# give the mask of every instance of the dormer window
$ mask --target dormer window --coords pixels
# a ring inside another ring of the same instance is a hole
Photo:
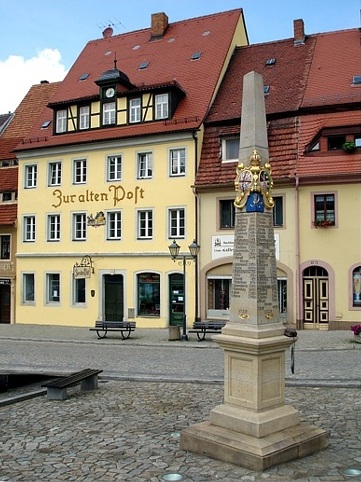
[[[56,116],[56,133],[63,133],[67,131],[67,112],[64,108],[64,110],[61,110],[57,111]]]
[[[115,102],[111,102],[107,103],[103,103],[103,125],[110,125],[115,124],[115,115],[116,111],[115,106]]]
[[[240,140],[239,135],[238,137],[226,138],[222,140],[222,162],[233,162],[238,161],[239,157]]]
[[[168,104],[169,106],[168,93],[164,94],[155,95],[155,118],[156,120],[169,118],[168,117],[169,113],[169,109]]]
[[[141,121],[141,99],[139,98],[133,98],[135,99],[130,99],[129,104],[129,122],[132,123],[136,123]]]

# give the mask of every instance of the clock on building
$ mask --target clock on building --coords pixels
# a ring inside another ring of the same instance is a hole
[[[115,92],[114,88],[108,88],[105,93],[106,97],[109,98],[113,97],[115,93]]]

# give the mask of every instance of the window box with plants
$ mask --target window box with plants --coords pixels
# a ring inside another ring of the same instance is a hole
[[[342,145],[342,149],[346,152],[349,153],[353,153],[355,151],[356,147],[356,146],[355,142],[351,141],[347,141]]]
[[[327,228],[335,226],[335,222],[330,220],[315,220],[313,223],[313,224],[316,228],[320,228],[327,229]]]

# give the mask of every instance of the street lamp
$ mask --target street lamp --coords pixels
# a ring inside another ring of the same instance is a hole
[[[200,247],[195,240],[188,246],[190,253],[190,257],[185,254],[179,255],[180,247],[174,239],[173,242],[169,247],[168,246],[171,257],[174,262],[178,259],[179,260],[179,264],[183,266],[183,307],[182,326],[182,330],[181,341],[187,341],[188,339],[186,328],[186,313],[185,309],[186,295],[185,297],[186,289],[186,284],[185,280],[186,274],[186,265],[191,265],[191,260],[196,261]]]

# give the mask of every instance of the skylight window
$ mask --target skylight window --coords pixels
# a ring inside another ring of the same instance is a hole
[[[265,63],[267,66],[274,65],[276,63],[276,59],[274,58],[271,58],[267,59]]]
[[[353,77],[353,82],[352,80],[353,85],[361,85],[361,75],[358,75]]]
[[[143,70],[147,68],[149,64],[149,61],[145,61],[147,62],[142,62],[139,67],[140,70]]]
[[[83,73],[80,77],[79,80],[82,81],[86,80],[89,76],[91,74],[87,73]]]
[[[198,60],[201,56],[201,52],[194,52],[191,57],[191,60]]]
[[[48,121],[44,121],[41,126],[41,129],[45,129],[45,128],[49,127],[50,123],[51,125],[51,120],[46,120]]]
[[[268,94],[270,90],[270,86],[268,85],[264,85],[263,90],[264,94]]]

